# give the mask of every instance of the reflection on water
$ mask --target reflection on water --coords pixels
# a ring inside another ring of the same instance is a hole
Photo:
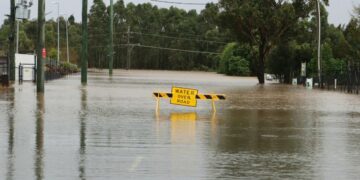
[[[87,92],[86,87],[83,87],[81,90],[81,110],[79,114],[80,114],[80,138],[80,147],[79,151],[80,155],[79,166],[79,177],[81,180],[85,180],[86,178],[85,166],[86,154],[86,120],[88,111],[87,104]]]
[[[6,179],[8,180],[12,180],[14,175],[14,136],[15,132],[14,125],[14,116],[15,100],[14,89],[9,89],[7,102],[8,100],[10,103],[8,107],[9,107],[7,111],[8,121],[8,155],[7,160],[8,158],[7,166],[7,170]]]
[[[41,94],[37,94],[37,109],[35,117],[36,117],[36,127],[35,132],[36,130],[35,154],[35,164],[34,166],[36,178],[37,180],[41,180],[44,179],[44,171],[43,173],[44,167],[43,169],[44,164],[43,160],[44,152],[44,117],[45,109],[44,94],[39,93]]]
[[[357,179],[360,175],[360,97],[332,92],[303,89],[299,87],[269,84],[264,86],[258,86],[255,78],[226,77],[215,73],[139,71],[116,71],[111,79],[105,73],[89,74],[89,85],[80,87],[80,76],[75,76],[48,82],[45,95],[36,95],[36,88],[31,84],[16,85],[13,90],[0,93],[0,120],[0,176],[9,179],[223,179],[242,179]],[[217,113],[211,112],[211,102],[199,100],[197,108],[192,108],[173,106],[166,100],[161,101],[161,111],[156,111],[154,99],[151,92],[158,91],[168,92],[173,85],[198,89],[202,92],[214,92],[227,95],[228,100],[217,103]]]
[[[171,125],[171,142],[175,144],[192,144],[196,142],[196,125],[197,115],[196,111],[191,113],[171,113],[170,117]]]

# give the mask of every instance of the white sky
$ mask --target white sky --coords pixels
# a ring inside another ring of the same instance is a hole
[[[330,0],[330,6],[328,7],[329,15],[329,22],[336,25],[341,24],[347,24],[350,20],[354,5],[360,5],[360,0]],[[65,14],[69,15],[74,14],[77,22],[81,19],[81,6],[82,0],[58,0],[60,3],[60,14]],[[10,4],[10,0],[1,0],[0,5],[0,24],[2,24],[6,14],[9,14]],[[47,19],[56,18],[57,14],[57,8],[55,4],[52,3],[56,0],[46,0],[46,12],[53,12],[47,16]],[[168,7],[171,5],[164,3],[154,2],[150,0],[125,0],[125,4],[132,2],[136,4],[139,3],[151,2],[159,7]],[[192,5],[174,5],[180,8],[187,9],[185,10],[196,9],[198,12],[205,7],[204,6]],[[217,2],[217,0],[172,0],[178,2],[201,3],[213,2]],[[31,10],[32,10],[31,17],[34,18],[37,16],[37,0],[34,0],[34,4]],[[90,9],[93,0],[89,0],[89,7]],[[109,4],[110,0],[104,0],[105,3]],[[116,0],[113,1],[116,2]]]

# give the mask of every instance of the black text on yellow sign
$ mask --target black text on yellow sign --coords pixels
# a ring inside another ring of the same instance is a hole
[[[194,89],[183,88],[177,87],[173,87],[172,89],[172,93],[171,104],[179,105],[184,106],[196,107],[197,105],[197,101],[196,97],[198,93],[198,90]]]

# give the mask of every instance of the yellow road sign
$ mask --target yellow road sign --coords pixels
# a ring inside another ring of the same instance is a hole
[[[194,89],[185,88],[177,87],[173,87],[172,89],[172,93],[171,104],[186,106],[195,107],[197,106],[197,98],[198,90]]]

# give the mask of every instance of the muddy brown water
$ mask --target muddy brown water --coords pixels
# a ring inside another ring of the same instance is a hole
[[[310,90],[300,87],[272,84],[259,87],[255,78],[228,77],[212,73],[194,72],[150,71],[116,71],[114,76],[109,78],[105,71],[90,73],[88,86],[80,86],[80,77],[76,75],[46,83],[46,95],[36,95],[36,85],[29,83],[17,84],[11,89],[0,89],[0,179],[190,179],[235,179],[239,178],[260,179],[358,179],[360,175],[360,96],[327,91]],[[210,101],[199,101],[197,109],[170,105],[169,100],[161,100],[159,112],[155,111],[156,102],[152,95],[153,91],[170,92],[172,86],[188,87],[198,89],[200,93],[215,93],[226,94],[228,99],[223,102],[217,102],[217,113],[212,113]]]

